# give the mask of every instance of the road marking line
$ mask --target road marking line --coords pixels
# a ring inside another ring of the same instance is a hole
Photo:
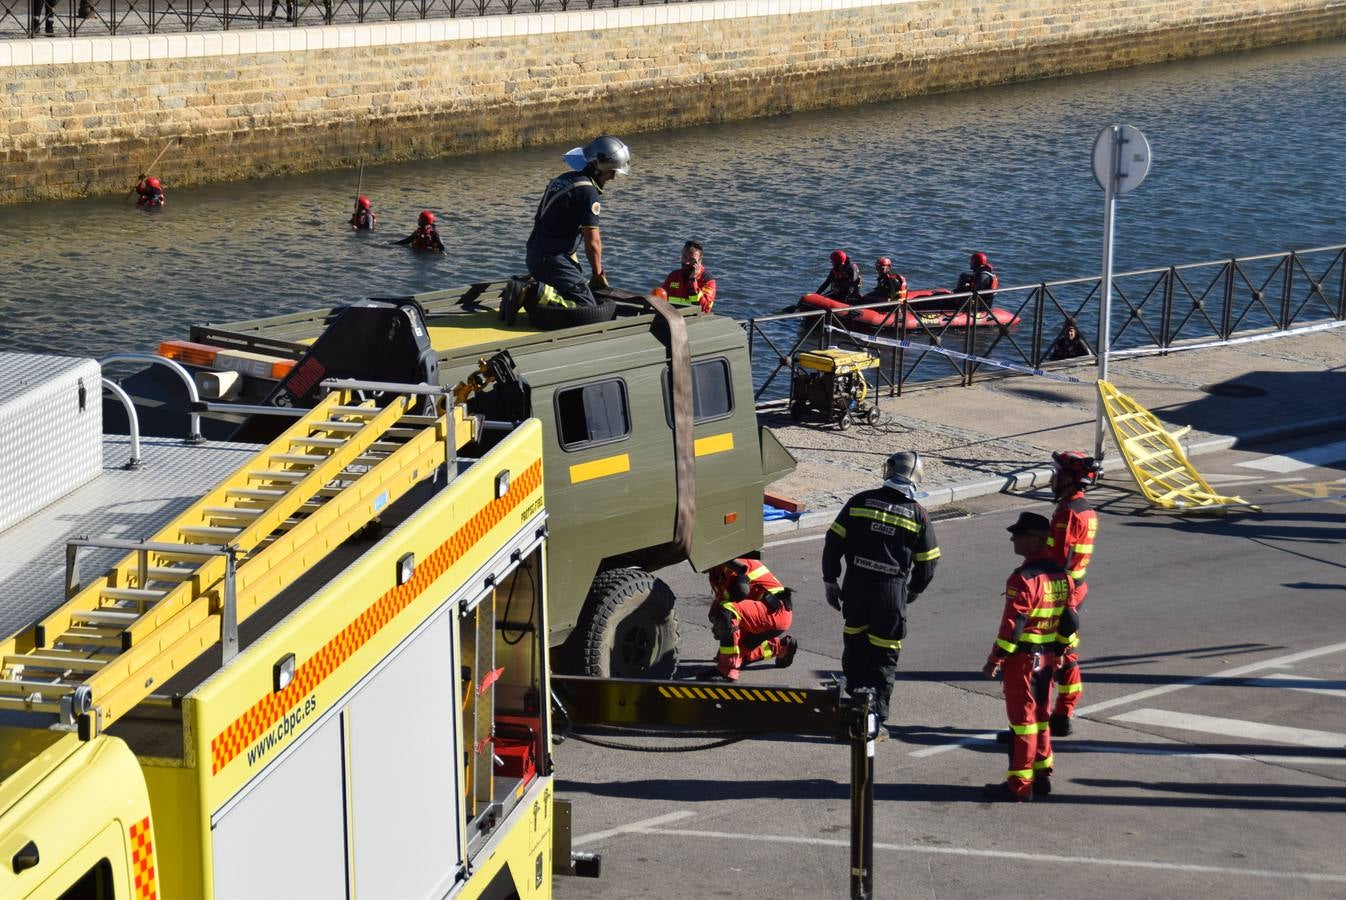
[[[1085,753],[1108,753],[1115,754],[1187,757],[1205,760],[1255,762],[1282,765],[1346,765],[1346,757],[1306,756],[1290,754],[1243,754],[1213,753],[1195,750],[1184,744],[1156,744],[1145,747],[1126,746],[1122,747],[1099,742],[1077,742],[1072,740],[1056,752]]]
[[[1210,485],[1233,483],[1251,485],[1255,484],[1266,485],[1284,483],[1302,482],[1305,476],[1265,477],[1253,475],[1219,474],[1221,475],[1209,475],[1203,476]]]
[[[596,832],[572,839],[571,844],[575,846],[607,839],[625,833],[644,833],[654,826],[677,821],[691,817],[696,814],[690,811],[682,810],[639,821],[612,829]]]
[[[1201,676],[1080,707],[1076,712],[1076,716],[1087,716],[1108,709],[1163,695],[1186,688],[1224,679],[1236,678],[1264,670],[1285,667],[1304,660],[1346,650],[1346,643],[1337,643],[1222,671],[1206,676]],[[992,742],[995,738],[995,731],[962,738],[958,741],[910,752],[910,756],[921,758],[978,743]]]
[[[1280,688],[1346,699],[1346,687],[1313,687],[1307,685],[1318,684],[1328,684],[1334,682],[1287,673],[1273,673],[1257,679],[1253,679],[1248,682],[1251,686]],[[1291,684],[1283,682],[1296,682]]]
[[[1122,722],[1242,738],[1326,749],[1346,749],[1346,735],[1330,732],[1275,725],[1252,721],[1143,708],[1112,716],[1112,721]]]
[[[1334,443],[1304,448],[1287,454],[1270,456],[1234,464],[1239,467],[1251,468],[1267,471],[1285,473],[1346,460],[1346,440]]]
[[[1087,865],[1220,875],[1336,883],[1346,883],[1346,874],[1283,871],[1178,863],[1047,854],[1036,852],[1022,852],[875,842],[874,849],[912,853],[1014,860],[1035,863],[1049,862],[1072,865]],[[726,841],[733,840],[817,846],[850,847],[850,841],[785,835],[765,835],[678,829],[641,829],[642,833],[654,836],[677,836]]]
[[[817,534],[771,541],[764,543],[764,549],[767,548],[792,544],[819,541],[823,539],[828,532],[824,531]]]

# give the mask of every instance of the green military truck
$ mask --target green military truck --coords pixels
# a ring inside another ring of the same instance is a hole
[[[763,534],[761,507],[765,485],[793,470],[795,461],[767,428],[758,425],[753,399],[748,343],[743,329],[732,319],[683,310],[633,295],[617,303],[617,316],[610,321],[544,331],[531,326],[526,315],[508,325],[496,314],[503,294],[519,287],[513,279],[354,305],[395,307],[394,321],[424,327],[421,374],[400,374],[390,380],[434,379],[451,386],[474,376],[479,389],[459,399],[488,425],[538,417],[544,428],[544,473],[550,506],[549,576],[551,642],[561,669],[604,677],[665,677],[678,663],[675,596],[654,570],[686,560],[699,571],[761,547]],[[230,418],[228,407],[219,402],[289,404],[277,387],[306,369],[337,321],[358,311],[347,305],[258,319],[194,326],[189,341],[165,341],[159,351],[191,371],[212,416]],[[322,374],[371,376],[368,368],[342,370],[331,361],[353,352],[334,338],[342,350],[328,355]],[[360,335],[386,335],[383,324],[360,326]],[[156,391],[126,382],[134,396]]]

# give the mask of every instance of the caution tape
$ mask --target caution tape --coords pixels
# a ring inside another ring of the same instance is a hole
[[[900,339],[894,339],[858,334],[835,326],[827,325],[826,330],[845,334],[852,341],[914,351],[931,352],[955,359],[973,362],[986,367],[1032,375],[1062,382],[1079,384],[1084,382],[1081,378],[1054,373],[1030,366],[949,350],[942,347]]]
[[[1112,351],[1108,354],[1110,359],[1165,354],[1192,350],[1252,343],[1334,329],[1346,326],[1346,321],[1334,321],[1293,329],[1283,330],[1248,336],[1163,348],[1139,348],[1128,350]]]

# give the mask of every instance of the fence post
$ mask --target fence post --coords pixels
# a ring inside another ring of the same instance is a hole
[[[1032,351],[1034,368],[1041,368],[1043,363],[1042,340],[1044,328],[1044,318],[1046,287],[1045,283],[1041,283],[1034,289],[1033,302],[1033,311],[1035,326]]]
[[[1161,321],[1160,348],[1167,349],[1171,344],[1172,339],[1171,322],[1173,311],[1173,285],[1176,278],[1176,267],[1170,266],[1165,273],[1163,291],[1161,303]]]
[[[1226,265],[1226,274],[1220,330],[1219,336],[1223,340],[1228,340],[1232,327],[1232,312],[1234,277],[1237,267],[1237,258],[1232,258]]]
[[[1297,252],[1292,250],[1285,262],[1285,271],[1283,279],[1283,290],[1281,306],[1281,321],[1278,327],[1281,331],[1291,327],[1291,300],[1293,288],[1293,277],[1294,267],[1297,261]]]

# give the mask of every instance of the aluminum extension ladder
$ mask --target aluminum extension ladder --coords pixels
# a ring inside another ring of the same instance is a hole
[[[75,730],[86,740],[102,732],[219,641],[225,665],[238,650],[237,627],[325,554],[375,519],[381,511],[447,463],[451,479],[458,449],[472,437],[471,423],[448,398],[446,415],[414,415],[423,395],[440,389],[408,390],[380,409],[351,388],[335,390],[252,459],[147,541],[73,541],[67,549],[67,602],[37,624],[0,644],[0,709],[56,713],[54,727]],[[133,551],[105,573],[84,586],[79,584],[78,552],[89,545]]]

